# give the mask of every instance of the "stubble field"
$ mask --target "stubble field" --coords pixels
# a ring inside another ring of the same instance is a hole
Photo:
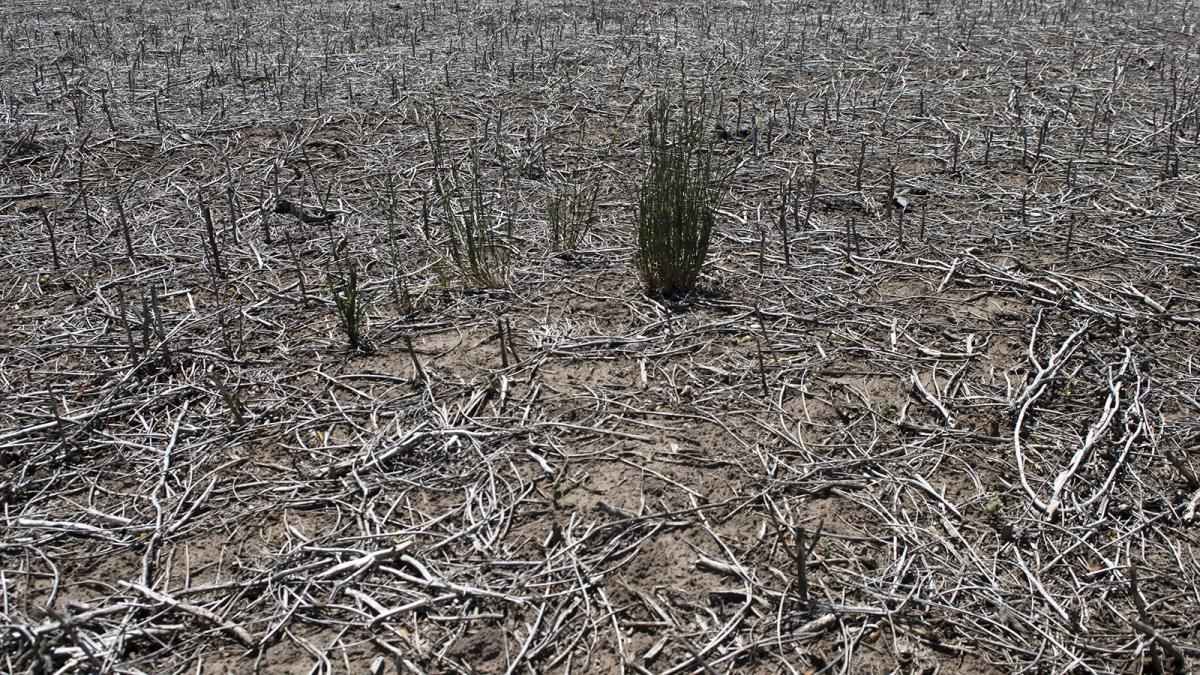
[[[1186,672],[1200,661],[1197,507],[1200,503],[1200,229],[1200,56],[1190,2],[540,2],[12,0],[0,8],[0,614],[3,672],[819,673]],[[648,297],[635,271],[633,226],[649,111],[661,94],[674,104],[703,95],[711,106],[711,143],[729,175],[700,289],[681,298]],[[454,258],[452,219],[482,203],[495,239],[481,274]],[[577,246],[552,241],[551,204],[576,189],[596,196]],[[362,344],[351,350],[337,308],[351,290],[366,302]]]

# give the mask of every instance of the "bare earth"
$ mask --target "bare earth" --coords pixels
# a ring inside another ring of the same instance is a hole
[[[777,673],[1186,672],[1200,664],[1197,506],[1200,502],[1200,198],[1198,9],[1189,2],[1009,1],[732,2],[301,0],[7,0],[0,15],[0,604],[2,672],[205,673]],[[719,94],[715,150],[732,172],[699,292],[670,300],[647,298],[634,270],[632,227],[648,110],[659,92],[679,98]],[[475,146],[508,239],[507,282],[479,289],[450,261],[446,220],[434,194],[433,119],[442,127],[447,163],[461,165]],[[598,185],[597,220],[575,252],[548,251],[547,202],[562,184]],[[327,275],[355,264],[371,298],[364,350],[347,350]]]

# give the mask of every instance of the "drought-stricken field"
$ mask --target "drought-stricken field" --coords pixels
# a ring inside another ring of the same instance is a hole
[[[7,672],[842,672],[1184,672],[1200,663],[1197,506],[1200,502],[1200,229],[1200,49],[1190,2],[771,1],[682,3],[348,0],[9,0],[0,10],[0,384],[0,670]],[[648,298],[633,266],[635,204],[645,165],[646,117],[661,92],[675,103],[704,91],[713,104],[710,135],[728,178],[699,291],[671,300]],[[488,243],[477,261],[455,258],[453,218],[482,211]],[[587,232],[555,195],[596,192]],[[360,348],[348,350],[346,328],[362,328]]]

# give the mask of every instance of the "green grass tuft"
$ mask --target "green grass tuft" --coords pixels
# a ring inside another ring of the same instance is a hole
[[[596,201],[598,194],[598,186],[594,185],[590,188],[580,184],[565,183],[559,187],[549,203],[547,214],[549,226],[550,248],[552,252],[572,254],[588,233],[596,217]]]
[[[486,288],[502,287],[507,283],[511,259],[510,246],[511,232],[501,226],[511,227],[511,221],[504,219],[495,204],[499,190],[491,190],[485,182],[481,159],[475,143],[470,143],[467,167],[461,169],[444,159],[441,120],[435,117],[433,128],[429,135],[435,166],[438,170],[435,174],[435,186],[448,227],[450,256],[464,278],[472,284]]]
[[[356,350],[365,347],[364,332],[366,325],[366,317],[370,300],[369,295],[362,286],[356,267],[350,266],[343,275],[329,275],[328,283],[335,305],[339,325],[347,337],[349,349]]]
[[[636,218],[636,267],[649,295],[669,297],[687,293],[695,287],[707,256],[719,196],[723,186],[714,162],[711,141],[706,142],[703,100],[699,105],[684,103],[678,117],[673,120],[667,99],[660,95],[649,116],[648,167],[638,194]]]

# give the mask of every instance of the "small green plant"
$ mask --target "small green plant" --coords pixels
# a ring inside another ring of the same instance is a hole
[[[364,332],[366,325],[366,316],[369,304],[369,295],[362,286],[356,266],[350,265],[342,275],[330,275],[328,282],[335,305],[339,325],[347,337],[349,349],[356,350],[365,347]]]
[[[558,189],[549,204],[547,212],[551,251],[561,253],[572,254],[586,236],[595,220],[595,207],[598,194],[598,185],[590,188],[577,184],[563,184]]]
[[[405,278],[403,276],[391,279],[391,287],[394,305],[399,312],[405,315],[413,313],[416,307],[407,282]]]
[[[398,202],[391,172],[384,177],[383,190],[387,199],[386,213],[388,228],[388,251],[390,260],[391,276],[389,283],[394,307],[402,314],[411,314],[415,308],[406,277],[403,271],[403,258],[401,250],[397,218]],[[375,191],[377,200],[384,201],[377,190]]]
[[[437,277],[438,288],[444,293],[448,292],[451,287],[453,281],[448,262],[440,258],[434,262],[434,267]]]
[[[239,388],[235,386],[232,390],[220,381],[214,378],[209,379],[210,384],[216,388],[227,408],[230,414],[230,425],[235,428],[240,428],[244,426],[246,422],[246,414],[247,410],[239,391]]]
[[[711,140],[706,141],[703,100],[697,105],[684,101],[679,119],[673,119],[667,99],[661,95],[649,116],[648,167],[639,190],[636,215],[637,241],[636,266],[649,294],[666,297],[687,293],[695,287],[707,255],[722,181],[714,164]]]
[[[508,243],[512,233],[500,227],[506,222],[495,205],[496,197],[486,184],[478,149],[474,143],[469,144],[468,165],[463,170],[445,161],[440,120],[435,116],[432,130],[428,134],[435,167],[434,186],[439,197],[448,226],[450,255],[462,275],[471,283],[486,288],[502,287],[507,280],[510,257]]]

